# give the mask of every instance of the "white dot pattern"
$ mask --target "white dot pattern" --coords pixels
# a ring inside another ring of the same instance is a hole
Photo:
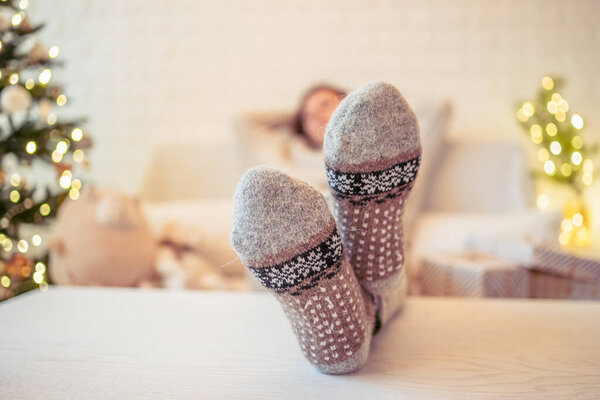
[[[334,203],[334,212],[344,247],[349,257],[355,273],[359,281],[371,282],[388,278],[402,269],[404,260],[403,249],[404,244],[402,219],[406,200],[411,188],[404,188],[399,196],[388,199],[384,202],[370,201],[365,204],[356,204],[346,199],[337,199]]]
[[[302,351],[307,359],[312,363],[318,365],[339,363],[352,357],[357,353],[371,334],[373,314],[372,306],[366,303],[359,284],[353,273],[346,257],[344,257],[340,271],[330,279],[322,279],[316,287],[304,291],[298,296],[293,296],[286,294],[276,294],[277,298],[282,304],[286,314],[298,339]]]

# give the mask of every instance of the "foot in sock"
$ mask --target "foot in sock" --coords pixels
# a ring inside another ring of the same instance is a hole
[[[375,298],[378,318],[382,324],[392,317],[401,304],[405,282],[403,263],[404,259],[402,218],[406,200],[416,177],[420,161],[421,149],[418,124],[415,114],[397,89],[388,83],[372,82],[350,93],[341,103],[332,116],[326,129],[324,149],[328,180],[334,199],[334,213],[344,246],[359,282]]]
[[[274,169],[266,167],[255,167],[247,172],[239,181],[234,198],[234,211],[231,242],[239,257],[252,273],[280,302],[296,336],[304,356],[322,373],[339,374],[351,372],[361,367],[367,359],[375,318],[373,301],[359,284],[344,253],[335,222],[323,196],[309,185]]]

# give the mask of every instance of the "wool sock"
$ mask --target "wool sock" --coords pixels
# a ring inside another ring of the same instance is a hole
[[[306,359],[322,372],[330,374],[341,374],[351,372],[361,367],[367,359],[375,319],[373,299],[361,288],[343,251],[342,243],[333,217],[323,196],[309,185],[293,178],[275,169],[260,166],[251,169],[240,179],[234,197],[234,210],[231,243],[240,258],[250,271],[280,302],[298,340],[301,349]]]
[[[325,161],[328,179],[334,200],[334,213],[344,246],[359,282],[375,298],[378,321],[383,324],[392,317],[399,308],[405,291],[404,272],[404,248],[402,218],[407,197],[413,185],[420,163],[421,149],[418,124],[415,114],[401,94],[393,85],[382,82],[371,82],[349,94],[340,104],[332,116],[327,127],[324,142]]]

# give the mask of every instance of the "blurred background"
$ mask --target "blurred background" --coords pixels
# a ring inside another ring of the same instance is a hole
[[[4,56],[2,70],[2,90],[21,85],[34,96],[32,105],[22,106],[23,94],[7,94],[2,106],[3,117],[25,122],[24,112],[37,123],[22,131],[22,148],[41,133],[51,135],[42,140],[51,155],[57,149],[61,159],[23,164],[22,159],[34,159],[36,154],[3,147],[4,199],[2,297],[51,284],[142,286],[173,288],[249,290],[254,287],[229,244],[231,197],[242,172],[257,163],[275,165],[327,192],[320,149],[311,147],[292,129],[304,93],[315,84],[326,83],[347,91],[377,79],[396,85],[416,112],[421,129],[425,160],[405,217],[411,294],[600,299],[600,190],[594,174],[600,137],[600,81],[596,73],[600,63],[599,1],[311,1],[127,1],[2,1]],[[36,207],[19,206],[29,196],[9,197],[27,180],[31,189],[48,187],[64,195],[50,202],[31,196]],[[19,52],[7,54],[10,44],[27,35],[22,52],[31,62],[14,66]],[[489,275],[510,283],[499,289],[484,285]],[[18,128],[4,122],[4,140]],[[443,277],[453,275],[453,286],[445,286]],[[28,31],[44,23],[39,33]]]

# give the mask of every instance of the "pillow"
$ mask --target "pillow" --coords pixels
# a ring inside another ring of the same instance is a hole
[[[432,176],[428,193],[426,205],[428,211],[447,212],[509,213],[528,210],[534,206],[533,188],[525,155],[519,143],[497,140],[486,141],[455,141],[446,143],[440,157],[441,165]]]
[[[441,150],[444,145],[448,129],[448,125],[452,112],[451,102],[447,101],[442,102],[428,101],[417,103],[413,110],[415,112],[419,124],[422,150],[421,163],[414,186],[408,198],[404,215],[404,224],[405,236],[410,238],[414,229],[414,226],[419,215],[425,208],[431,179],[432,175],[439,167],[441,155]]]

